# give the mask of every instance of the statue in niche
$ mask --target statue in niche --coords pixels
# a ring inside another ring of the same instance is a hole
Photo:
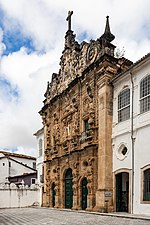
[[[60,132],[58,120],[56,113],[54,115],[54,123],[53,136],[54,144],[58,144],[60,137]]]
[[[62,136],[63,141],[67,139],[69,134],[70,134],[70,128],[68,124],[66,118],[63,122]]]
[[[76,136],[75,135],[79,132],[79,127],[78,122],[79,124],[78,119],[78,112],[75,112],[73,116],[72,130],[72,135]]]
[[[89,113],[93,113],[94,111],[93,100],[90,100],[89,103],[88,107],[89,105]]]
[[[87,91],[88,96],[83,107],[84,107],[84,113],[89,115],[89,119],[88,121],[90,125],[91,128],[92,124],[94,124],[94,119],[95,115],[94,110],[94,104],[93,100],[94,102],[93,95],[93,90],[87,81],[86,85]]]
[[[87,113],[88,115],[89,109],[89,98],[87,96],[85,99],[84,97],[83,104],[83,115],[84,117]]]
[[[93,92],[91,87],[87,81],[86,85],[87,89],[87,93],[90,98],[93,98]]]
[[[72,57],[72,78],[74,79],[77,75],[78,67],[77,69],[78,64],[78,60],[79,60],[77,55],[75,51],[74,50]]]

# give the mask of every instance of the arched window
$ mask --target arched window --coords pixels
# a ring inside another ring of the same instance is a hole
[[[122,91],[118,96],[118,122],[121,122],[126,120],[130,118],[130,89],[126,89]]]
[[[39,156],[43,155],[42,154],[42,139],[39,139]]]
[[[143,113],[150,110],[150,75],[149,75],[143,79],[140,84],[140,113]]]
[[[150,168],[144,171],[144,190],[143,188],[144,191],[143,196],[143,200],[146,201],[150,201]]]

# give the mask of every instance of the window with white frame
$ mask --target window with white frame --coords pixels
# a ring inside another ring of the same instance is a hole
[[[144,185],[143,192],[144,190],[143,195],[143,200],[146,201],[150,201],[150,168],[144,171]]]
[[[150,75],[149,75],[143,79],[140,84],[140,113],[143,113],[150,110]]]
[[[118,96],[118,122],[121,122],[126,120],[130,118],[130,89],[126,89],[122,91]]]
[[[39,156],[43,155],[42,154],[42,139],[40,139],[39,142]]]

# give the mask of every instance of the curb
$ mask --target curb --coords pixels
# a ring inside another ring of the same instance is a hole
[[[62,211],[75,212],[89,214],[93,214],[103,216],[117,217],[122,218],[131,219],[142,220],[146,220],[150,221],[150,216],[137,214],[133,215],[135,214],[126,214],[128,215],[124,214],[110,213],[109,213],[91,212],[93,211],[79,210],[65,209],[59,208],[47,208],[53,210]],[[46,208],[48,207],[40,207],[42,208]]]

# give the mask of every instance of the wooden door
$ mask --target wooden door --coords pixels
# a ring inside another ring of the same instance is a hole
[[[72,170],[70,169],[68,169],[65,176],[65,208],[72,208],[73,204],[73,191],[72,184],[73,186],[72,179],[73,179],[72,174]]]
[[[82,193],[81,206],[83,210],[87,208],[87,198],[88,192],[87,185],[88,181],[87,183],[87,178],[84,178],[82,181],[82,186],[81,190],[82,188]]]

